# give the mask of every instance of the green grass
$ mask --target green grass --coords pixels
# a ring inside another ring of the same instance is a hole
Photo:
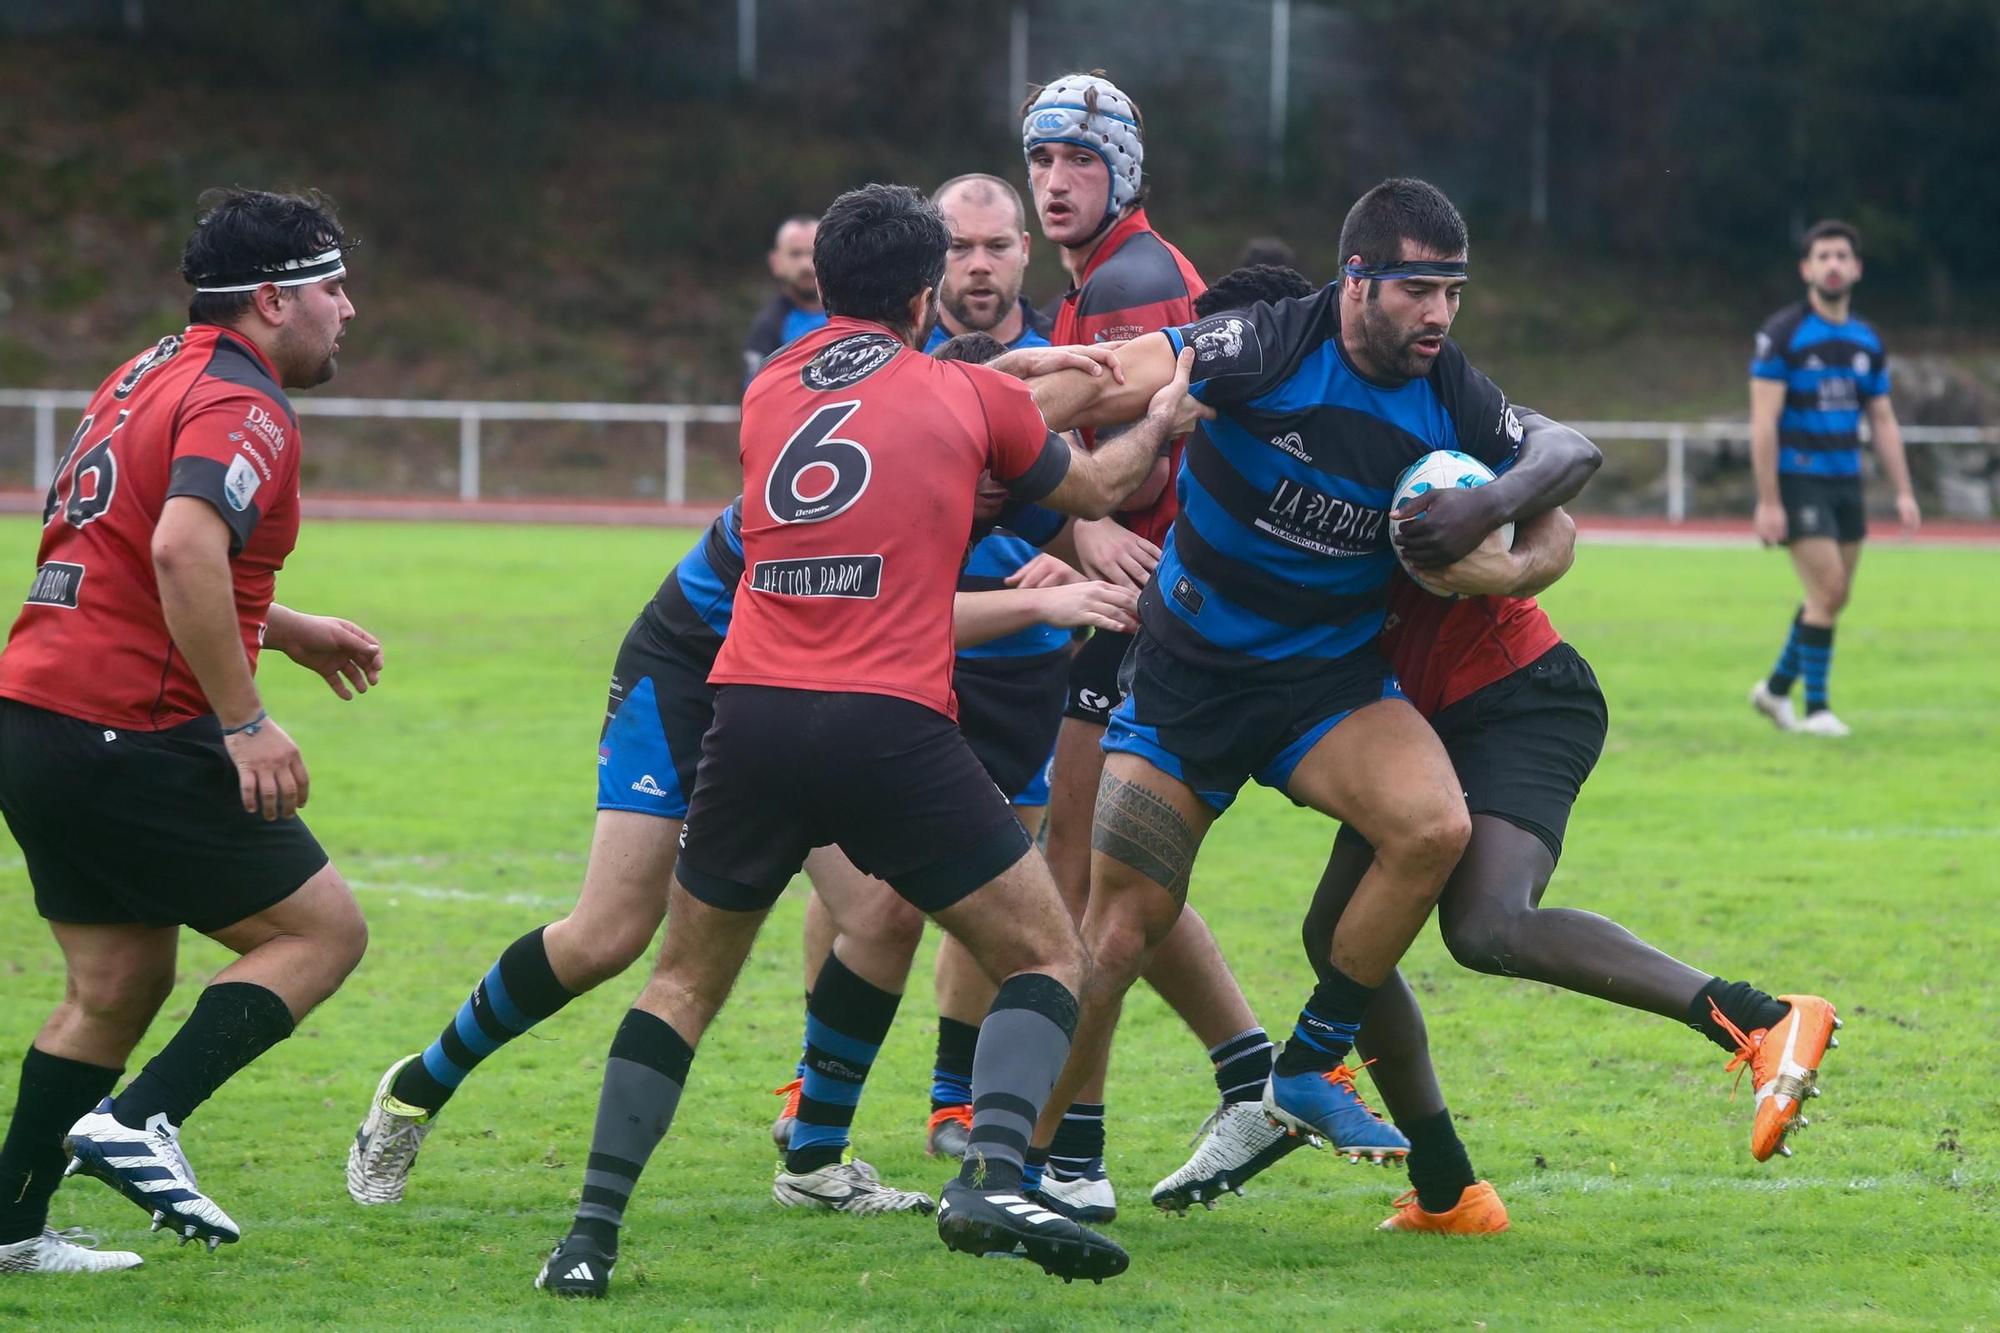
[[[575,1201],[605,1046],[638,977],[612,983],[489,1061],[440,1121],[402,1207],[361,1211],[340,1183],[345,1146],[382,1067],[431,1038],[504,943],[566,909],[587,844],[603,683],[624,627],[689,536],[639,530],[312,525],[281,585],[288,603],[357,618],[385,638],[390,670],[379,693],[345,706],[281,658],[267,663],[266,695],[313,765],[312,822],[371,916],[372,952],[347,987],[192,1119],[185,1141],[206,1185],[245,1228],[245,1242],[212,1255],[146,1235],[141,1214],[92,1181],[59,1192],[55,1222],[87,1225],[149,1258],[140,1272],[102,1279],[11,1281],[0,1287],[0,1325],[432,1327],[549,1324],[799,1327],[1355,1325],[1359,1327],[1994,1326],[2000,1096],[1991,1077],[2000,1023],[1996,770],[2000,637],[1992,553],[1872,547],[1842,634],[1835,696],[1857,735],[1841,745],[1775,736],[1741,699],[1776,650],[1795,595],[1781,557],[1737,549],[1591,549],[1547,603],[1599,671],[1612,706],[1610,747],[1580,804],[1550,901],[1600,909],[1696,965],[1775,988],[1824,990],[1849,1020],[1796,1158],[1759,1166],[1747,1154],[1748,1092],[1732,1098],[1719,1051],[1681,1027],[1540,987],[1461,972],[1427,933],[1406,964],[1425,1000],[1443,1081],[1477,1163],[1510,1204],[1513,1232],[1473,1243],[1374,1234],[1402,1177],[1302,1153],[1214,1212],[1168,1220],[1144,1204],[1151,1183],[1176,1165],[1213,1094],[1203,1053],[1148,993],[1130,1006],[1110,1086],[1112,1169],[1128,1211],[1112,1229],[1135,1257],[1128,1275],[1102,1287],[1057,1285],[1016,1264],[972,1263],[942,1251],[927,1220],[798,1217],[769,1202],[767,1122],[798,1042],[798,890],[787,896],[700,1058],[679,1119],[639,1188],[612,1304],[582,1311],[539,1298],[528,1283]],[[1197,868],[1194,892],[1267,1024],[1285,1025],[1308,986],[1295,927],[1332,832],[1319,818],[1257,791],[1216,827]],[[933,1011],[923,964],[856,1124],[859,1147],[892,1181],[935,1190],[946,1173],[920,1154]],[[63,984],[16,849],[0,844],[0,1053],[25,1048]],[[190,936],[176,990],[134,1067],[170,1033],[224,954]],[[5,564],[25,575],[34,531],[0,521]],[[15,1056],[4,1055],[0,1102],[10,1105]]]

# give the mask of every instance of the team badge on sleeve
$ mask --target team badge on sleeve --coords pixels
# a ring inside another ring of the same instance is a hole
[[[256,468],[247,457],[239,454],[232,460],[224,479],[223,490],[227,503],[238,512],[246,511],[260,486],[262,479]]]
[[[1261,345],[1254,328],[1241,315],[1219,314],[1187,326],[1183,335],[1184,343],[1195,350],[1198,378],[1205,379],[1228,375],[1260,373],[1263,367]]]

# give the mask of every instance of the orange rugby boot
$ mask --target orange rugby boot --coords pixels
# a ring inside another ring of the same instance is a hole
[[[772,1094],[785,1098],[779,1115],[774,1120],[770,1131],[773,1142],[781,1153],[788,1150],[793,1126],[796,1121],[802,1095],[803,1078],[796,1078],[790,1082],[772,1090]]]
[[[1785,995],[1775,997],[1790,1006],[1786,1015],[1770,1028],[1745,1033],[1730,1022],[1711,1001],[1712,1015],[1739,1045],[1726,1070],[1750,1070],[1755,1090],[1755,1115],[1751,1139],[1753,1157],[1761,1162],[1775,1155],[1791,1156],[1786,1137],[1810,1124],[1800,1113],[1804,1099],[1820,1095],[1816,1085],[1819,1065],[1827,1048],[1839,1046],[1833,1033],[1843,1025],[1830,1001],[1817,996]]]
[[[1503,1203],[1490,1182],[1480,1181],[1464,1189],[1457,1203],[1450,1209],[1441,1213],[1426,1212],[1421,1206],[1414,1188],[1394,1200],[1395,1213],[1379,1224],[1378,1230],[1466,1236],[1496,1234],[1509,1230],[1510,1219]]]

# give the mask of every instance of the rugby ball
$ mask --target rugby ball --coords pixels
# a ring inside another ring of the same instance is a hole
[[[1416,497],[1434,490],[1477,487],[1494,480],[1495,474],[1480,460],[1462,452],[1451,450],[1437,450],[1424,455],[1402,473],[1395,484],[1391,509],[1399,509]],[[1404,570],[1418,586],[1436,596],[1453,597],[1457,595],[1429,584],[1404,562]],[[1512,548],[1513,523],[1501,526],[1495,534],[1504,547]],[[1413,519],[1393,522],[1392,532],[1401,528],[1404,522],[1423,522],[1422,514]],[[1396,548],[1399,562],[1404,561],[1400,548]]]

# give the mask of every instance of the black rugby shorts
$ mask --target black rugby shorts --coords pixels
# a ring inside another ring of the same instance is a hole
[[[1120,668],[1134,641],[1134,635],[1098,629],[1094,631],[1071,658],[1068,685],[1068,698],[1062,716],[1081,720],[1102,727],[1107,725],[1111,712],[1124,697],[1120,682]]]
[[[1590,666],[1572,646],[1562,642],[1529,664],[1440,711],[1431,721],[1455,768],[1471,814],[1493,814],[1539,837],[1559,861],[1570,811],[1604,747],[1608,718],[1604,697]]]
[[[945,909],[1014,865],[1032,846],[1011,807],[949,718],[918,703],[889,696],[732,684],[719,687],[681,838],[676,877],[693,896],[723,910],[762,911],[776,901],[813,847],[837,844],[861,871],[879,877],[925,913]]]
[[[243,920],[286,899],[328,864],[328,857],[300,817],[269,821],[242,809],[237,774],[212,714],[157,733],[108,727],[0,698],[0,812],[24,854],[39,914],[50,921],[94,925],[190,926],[206,933]]]
[[[1805,538],[1826,537],[1843,543],[1858,542],[1866,537],[1867,524],[1861,477],[1825,477],[1801,474],[1779,474],[1781,499],[1787,516],[1786,544]]]

